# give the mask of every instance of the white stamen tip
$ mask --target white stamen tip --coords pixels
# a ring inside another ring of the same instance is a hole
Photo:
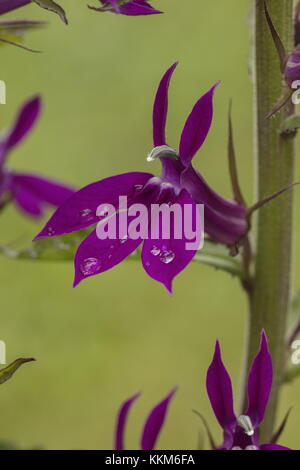
[[[253,436],[254,432],[254,430],[250,417],[246,415],[242,415],[238,417],[237,421],[240,427],[244,429],[245,433],[249,436]]]

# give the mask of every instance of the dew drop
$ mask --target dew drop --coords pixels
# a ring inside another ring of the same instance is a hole
[[[85,220],[89,220],[93,219],[93,213],[91,209],[84,209],[80,211],[80,217]]]
[[[173,251],[169,250],[164,250],[160,255],[160,261],[164,263],[164,264],[168,264],[172,262],[175,258],[175,255]]]
[[[160,255],[161,251],[159,247],[155,246],[153,246],[151,250],[152,251],[150,251],[153,256],[157,256]]]
[[[135,185],[134,188],[136,191],[140,191],[143,187],[143,185]]]
[[[87,258],[81,263],[80,268],[80,269],[83,275],[86,276],[92,275],[96,273],[101,267],[101,262],[99,259],[95,258]]]
[[[55,231],[52,227],[48,227],[47,232],[48,236],[51,236],[55,234]]]

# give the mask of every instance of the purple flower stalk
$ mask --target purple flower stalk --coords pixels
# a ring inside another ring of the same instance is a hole
[[[21,108],[14,124],[9,131],[0,137],[0,208],[3,208],[10,200],[14,201],[18,208],[27,215],[38,218],[43,215],[45,207],[49,205],[54,206],[59,206],[69,197],[75,192],[69,187],[45,178],[32,174],[21,173],[11,170],[7,165],[7,159],[10,151],[14,149],[26,136],[30,131],[36,122],[39,116],[41,107],[41,102],[39,97],[35,97],[26,102]]]
[[[153,135],[154,147],[146,159],[150,162],[158,158],[163,166],[160,178],[148,173],[135,172],[118,175],[88,185],[75,194],[60,206],[36,238],[61,235],[83,229],[98,223],[97,208],[103,204],[112,204],[117,210],[116,216],[118,224],[119,196],[127,196],[129,208],[131,204],[140,203],[150,208],[151,204],[177,204],[183,209],[186,204],[192,208],[192,218],[194,223],[198,209],[196,204],[203,204],[205,208],[205,231],[217,242],[232,245],[238,243],[248,230],[245,207],[233,201],[225,199],[216,193],[193,167],[191,161],[204,142],[211,125],[213,113],[212,99],[216,84],[198,100],[186,122],[182,133],[178,152],[166,144],[165,130],[168,107],[168,91],[170,79],[177,64],[174,64],[165,74],[160,82],[154,102],[153,117]],[[99,240],[95,229],[80,245],[75,257],[75,286],[85,278],[106,271],[119,263],[137,249],[143,242],[142,238],[137,239],[125,238],[114,240]],[[142,253],[142,263],[147,274],[155,280],[163,284],[172,293],[172,281],[191,261],[198,250],[186,249],[186,236],[178,239],[172,236],[167,240],[161,236],[159,239],[146,239],[143,244]],[[158,218],[150,221],[152,227],[159,223]],[[174,217],[173,228],[176,222]]]
[[[112,12],[116,14],[121,14],[129,16],[138,16],[142,15],[159,14],[164,12],[156,9],[150,5],[148,1],[144,0],[129,0],[131,1],[123,0],[99,0],[102,5],[101,7],[88,7],[91,9],[98,11],[108,11]]]
[[[265,411],[269,398],[272,386],[273,373],[272,360],[268,348],[267,338],[263,330],[261,340],[260,349],[252,364],[248,379],[248,405],[246,411],[241,416],[236,417],[233,408],[233,395],[231,381],[230,377],[222,361],[220,347],[219,343],[216,344],[213,360],[208,370],[206,383],[208,395],[214,412],[217,419],[224,432],[224,442],[219,450],[290,450],[287,448],[273,443],[260,445],[259,440],[259,426],[263,420]]]
[[[145,422],[140,441],[140,446],[142,450],[152,450],[154,449],[159,435],[164,423],[170,402],[177,390],[174,389],[159,403],[152,409]],[[140,396],[139,392],[122,404],[119,411],[116,425],[115,440],[115,450],[124,450],[124,434],[129,412],[133,403]]]

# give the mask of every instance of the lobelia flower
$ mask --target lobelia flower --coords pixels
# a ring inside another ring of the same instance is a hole
[[[259,426],[263,420],[265,411],[269,398],[272,386],[273,373],[272,360],[268,348],[267,338],[263,330],[261,340],[260,349],[252,364],[248,379],[248,404],[247,409],[243,415],[236,417],[233,408],[233,395],[231,381],[230,377],[222,361],[220,347],[217,341],[213,360],[208,370],[206,383],[208,395],[214,412],[217,419],[224,432],[224,442],[219,450],[289,450],[288,448],[275,444],[277,443],[263,444],[259,444]]]
[[[69,197],[74,193],[74,190],[67,186],[39,176],[32,174],[23,173],[11,170],[7,165],[7,159],[10,151],[14,149],[26,136],[30,131],[36,122],[39,116],[41,107],[41,101],[39,97],[35,97],[26,102],[21,108],[14,124],[9,131],[0,137],[0,208],[3,208],[6,204],[12,200],[21,211],[32,217],[38,218],[42,216],[45,208],[49,205],[54,206],[59,206]]]
[[[138,16],[142,15],[159,14],[164,12],[156,9],[150,5],[148,1],[144,0],[132,0],[128,1],[124,0],[99,0],[102,5],[101,7],[93,7],[89,6],[89,8],[98,11],[109,11],[117,14],[121,14],[129,16]]]
[[[86,186],[61,205],[36,238],[60,235],[80,230],[98,223],[97,208],[103,204],[111,204],[118,209],[119,196],[126,195],[128,199],[128,205],[140,203],[149,208],[153,204],[179,204],[183,209],[185,205],[190,207],[193,224],[197,216],[197,204],[205,204],[205,231],[217,242],[232,245],[238,243],[248,230],[245,207],[235,202],[225,199],[216,193],[193,167],[191,161],[205,140],[211,125],[213,113],[212,99],[216,84],[197,101],[185,124],[181,137],[178,153],[166,144],[165,129],[168,106],[168,89],[171,76],[177,64],[176,63],[167,70],[160,83],[155,97],[153,113],[153,135],[154,147],[146,160],[152,161],[158,158],[162,165],[162,175],[158,177],[148,173],[132,172],[111,177]],[[168,291],[172,293],[172,281],[190,262],[197,251],[186,248],[187,237],[177,239],[172,235],[175,229],[176,221],[174,217],[170,240],[161,236],[154,239],[149,238],[144,241],[142,251],[142,263],[147,274],[155,280],[164,284]],[[122,238],[115,240],[99,240],[95,229],[80,245],[75,257],[75,286],[85,278],[106,271],[119,263],[139,247],[143,239]],[[159,223],[159,218],[150,221],[152,227]],[[116,212],[117,223],[119,223],[118,216]]]
[[[154,449],[159,435],[164,423],[170,402],[177,390],[174,389],[160,402],[152,409],[146,420],[141,437],[140,446],[142,450],[152,450]],[[119,411],[116,425],[115,438],[115,450],[124,450],[124,434],[129,412],[133,403],[140,396],[139,392],[122,404]]]

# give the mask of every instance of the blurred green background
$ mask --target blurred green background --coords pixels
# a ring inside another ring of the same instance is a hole
[[[221,434],[209,405],[205,389],[205,375],[212,356],[215,338],[221,339],[225,361],[232,375],[236,391],[239,383],[242,347],[247,316],[247,304],[238,282],[226,274],[201,265],[190,265],[175,281],[173,298],[144,273],[139,262],[125,262],[105,274],[87,280],[76,289],[72,289],[73,263],[48,263],[16,261],[2,257],[0,274],[1,304],[0,338],[6,341],[8,361],[23,355],[35,356],[39,362],[25,366],[13,379],[0,388],[0,439],[14,441],[25,447],[42,446],[52,449],[111,449],[116,413],[121,402],[138,390],[144,393],[133,408],[127,430],[127,448],[137,448],[143,422],[151,407],[166,395],[175,384],[179,387],[157,447],[164,449],[194,449],[203,430],[201,424],[191,411],[194,407],[205,415],[216,437],[220,440]],[[27,34],[25,44],[45,51],[40,56],[10,47],[1,48],[1,79],[7,83],[7,106],[1,106],[1,127],[9,125],[21,102],[37,92],[43,96],[44,107],[41,120],[32,134],[11,156],[10,165],[19,169],[38,172],[64,180],[79,187],[107,176],[133,170],[160,172],[159,163],[146,163],[146,156],[151,147],[151,115],[153,98],[159,79],[168,66],[176,60],[181,61],[171,85],[167,141],[176,148],[184,120],[197,98],[217,80],[223,81],[215,96],[215,117],[211,132],[195,163],[211,184],[226,196],[230,196],[226,157],[227,111],[229,99],[233,97],[235,130],[241,180],[248,202],[252,201],[252,124],[251,39],[249,28],[251,21],[251,6],[248,0],[205,1],[155,0],[154,5],[166,11],[165,15],[135,18],[93,12],[86,8],[86,0],[60,0],[68,13],[70,24],[67,28],[56,17],[34,5],[18,10],[7,16],[49,20],[51,24],[45,30]],[[300,381],[284,388],[279,417],[292,405],[293,411],[281,443],[299,449]],[[6,243],[24,236],[30,239],[40,230],[42,223],[28,221],[11,206],[2,217],[0,243]],[[294,285],[299,286],[300,269],[298,264]],[[295,240],[299,240],[300,224],[297,218]],[[300,190],[295,190],[296,199],[300,202]],[[295,249],[295,260],[299,258],[299,250]]]

